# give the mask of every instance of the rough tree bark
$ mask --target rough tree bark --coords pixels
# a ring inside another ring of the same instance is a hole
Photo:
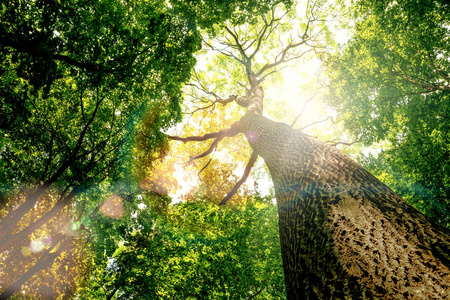
[[[288,299],[450,299],[450,234],[448,230],[434,223],[407,203],[367,171],[341,152],[282,123],[273,122],[255,113],[248,113],[240,119],[240,125],[254,151],[264,159],[274,183],[279,215],[280,238]]]

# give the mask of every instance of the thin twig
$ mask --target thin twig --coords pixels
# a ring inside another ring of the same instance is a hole
[[[211,162],[214,157],[215,152],[217,149],[217,144],[212,155],[210,159],[207,163],[197,174],[198,177],[202,172],[202,171],[206,169]]]
[[[331,120],[332,123],[334,123],[333,121],[333,117],[329,116],[326,119],[314,122],[305,126],[301,128],[300,129],[300,130],[304,130],[306,128],[319,123],[325,122],[329,120]]]
[[[360,141],[356,140],[352,142],[346,142],[342,141],[331,143],[330,142],[332,141],[327,141],[328,145],[335,147],[335,146],[339,145],[343,145],[350,146],[354,144],[359,142]]]
[[[291,125],[291,129],[294,126],[297,121],[302,115],[303,114],[308,103],[314,99],[317,95],[319,93],[317,93],[314,95],[305,102],[303,106],[301,111],[300,112],[294,120]]]

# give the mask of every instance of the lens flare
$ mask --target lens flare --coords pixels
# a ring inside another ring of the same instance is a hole
[[[33,240],[30,244],[29,249],[30,247],[31,252],[36,253],[40,252],[44,247],[44,244],[42,240]]]
[[[106,199],[101,205],[100,207],[100,211],[103,215],[116,219],[121,218],[124,214],[124,208],[122,202],[122,197],[119,195],[112,195]]]
[[[22,255],[27,256],[31,255],[32,251],[31,253],[30,247],[22,247],[21,251]]]
[[[81,227],[81,223],[76,221],[70,220],[71,221],[67,221],[67,222],[63,228],[62,227],[61,232],[67,235],[76,236],[77,236],[77,232],[80,228]]]
[[[45,235],[47,236],[43,236],[45,237],[42,239],[45,245],[45,246],[49,246],[51,244],[52,240],[52,239],[49,235]]]
[[[81,225],[81,223],[76,221],[75,221],[71,223],[71,229],[74,231],[76,231],[80,229]]]
[[[258,140],[258,136],[257,132],[256,132],[252,130],[249,131],[245,133],[245,134],[249,142],[250,143],[254,142]]]

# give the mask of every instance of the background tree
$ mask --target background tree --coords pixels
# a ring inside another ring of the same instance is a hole
[[[367,145],[381,141],[388,141],[377,159],[368,157],[363,160],[365,165],[384,179],[386,183],[416,207],[440,223],[449,226],[450,215],[448,167],[450,162],[448,145],[449,133],[448,99],[450,90],[449,81],[449,4],[441,1],[420,1],[407,0],[394,2],[386,1],[361,1],[351,8],[354,27],[350,41],[337,52],[329,57],[328,66],[329,88],[328,102],[338,109],[340,117],[356,137]]]

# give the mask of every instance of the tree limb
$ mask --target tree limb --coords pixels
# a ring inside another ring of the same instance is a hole
[[[287,67],[288,66],[285,66],[279,69],[276,69],[268,73],[259,79],[258,78],[258,83],[262,83],[266,78],[267,77],[275,73],[279,72]]]
[[[197,174],[198,177],[203,171],[204,170],[208,167],[211,162],[213,158],[214,154],[213,154],[210,159],[204,167],[202,167],[202,168]],[[217,147],[216,148],[217,150]]]
[[[255,49],[253,53],[250,55],[249,60],[253,59],[259,50],[266,33],[267,29],[272,26],[275,19],[274,18],[274,12],[272,9],[272,18],[269,24],[263,15],[263,20],[265,24],[259,34],[259,36],[257,40],[257,44]],[[272,33],[271,29],[270,31],[269,29],[269,35]]]
[[[311,49],[310,49],[299,54],[294,57],[287,59],[286,60],[286,56],[289,50],[300,46],[306,43],[308,39],[305,39],[298,43],[294,44],[291,42],[276,56],[275,61],[275,62],[268,64],[264,65],[255,75],[256,77],[260,77],[264,72],[272,68],[274,68],[283,63],[296,59],[300,58],[300,57],[309,52],[313,50]]]
[[[245,66],[245,62],[244,61],[240,59],[231,52],[227,50],[223,49],[219,49],[215,47],[209,43],[204,39],[203,38],[203,42],[210,48],[215,51],[217,51],[222,54],[226,56],[234,59]]]
[[[4,237],[0,246],[0,253],[16,245],[34,231],[38,229],[45,224],[56,215],[61,212],[64,207],[71,202],[71,201],[78,192],[78,188],[74,188],[67,196],[57,201],[57,203],[53,206],[51,210],[46,213],[45,215],[21,230],[22,231],[12,234],[11,232],[6,240]]]
[[[43,270],[52,265],[56,258],[58,258],[62,252],[63,252],[67,249],[69,245],[68,241],[63,240],[63,237],[57,237],[59,238],[52,242],[52,246],[43,253],[33,266],[32,266],[25,272],[21,275],[3,291],[0,295],[0,299],[7,299],[11,297],[15,292],[19,291],[23,284],[35,274],[40,271]],[[56,245],[60,244],[57,250],[53,251]]]
[[[450,86],[442,85],[441,84],[429,83],[413,79],[405,75],[400,75],[400,77],[409,82],[417,86],[419,86],[427,90],[428,91],[434,91],[438,90],[445,91],[450,91]],[[396,72],[394,71],[393,72],[396,76]]]
[[[231,128],[224,129],[220,131],[212,133],[208,133],[202,136],[198,136],[182,137],[168,135],[168,138],[173,140],[182,141],[183,143],[195,141],[205,141],[209,139],[221,137],[231,137],[236,135],[242,132],[241,127],[240,129],[239,121],[233,123],[230,127]]]
[[[210,154],[212,151],[216,149],[218,144],[224,137],[225,136],[220,136],[216,138],[208,149],[204,152],[195,156],[190,158],[188,162],[185,164],[187,165],[191,164],[193,161],[206,156]]]
[[[235,42],[235,45],[240,53],[244,59],[245,63],[244,64],[241,60],[240,62],[247,66],[246,64],[249,60],[249,58],[246,54],[242,46],[239,41],[239,39],[236,33],[232,31],[226,26],[225,25],[225,30],[232,36]]]
[[[220,203],[219,205],[225,205],[228,200],[236,193],[239,188],[247,179],[251,170],[255,163],[258,157],[258,154],[254,151],[253,151],[249,160],[245,168],[243,175],[240,180],[236,183],[232,190],[226,195]]]

